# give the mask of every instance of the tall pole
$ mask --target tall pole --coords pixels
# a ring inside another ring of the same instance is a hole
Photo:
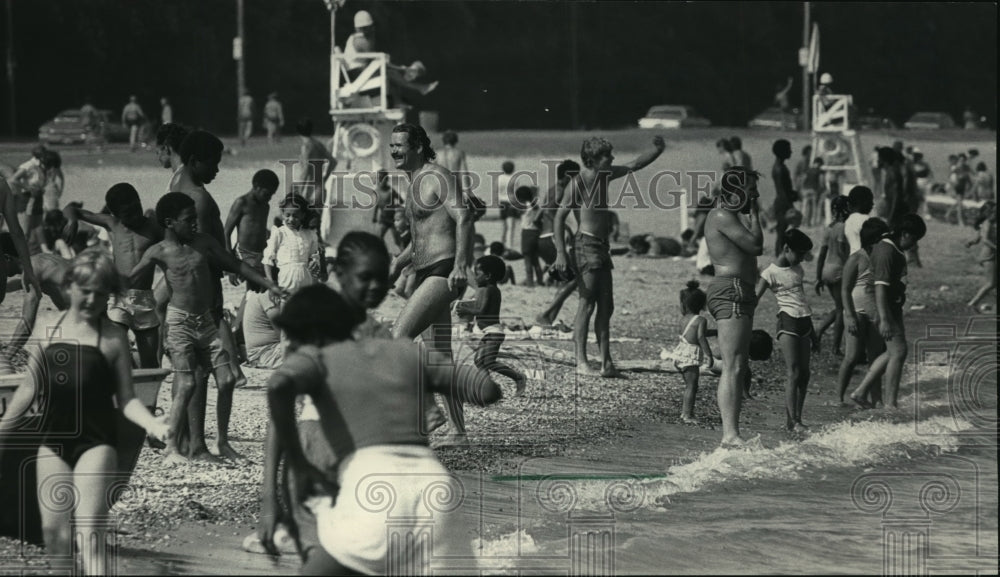
[[[579,103],[579,73],[578,50],[578,30],[579,22],[577,4],[576,2],[569,2],[570,18],[569,16],[570,52],[570,88],[571,100],[570,104],[571,126],[574,130],[580,128]]]
[[[7,72],[9,97],[9,118],[10,134],[12,137],[17,135],[16,125],[15,80],[15,69],[16,65],[14,51],[14,39],[13,14],[12,10],[13,0],[6,0],[7,40],[6,68]]]
[[[237,62],[237,132],[239,133],[241,129],[240,119],[239,102],[246,90],[245,79],[244,54],[244,5],[243,0],[236,0],[237,6],[237,35],[234,41],[234,58]]]
[[[808,57],[802,68],[802,109],[803,119],[802,126],[805,131],[810,131],[811,109],[809,59]],[[804,2],[804,8],[803,31],[803,42],[802,46],[808,50],[810,46],[810,2]]]

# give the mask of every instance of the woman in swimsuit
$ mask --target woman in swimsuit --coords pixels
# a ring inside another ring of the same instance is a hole
[[[114,483],[122,481],[117,472],[117,432],[116,406],[132,421],[160,440],[168,436],[168,428],[164,419],[155,418],[135,396],[127,338],[124,330],[110,322],[106,315],[109,296],[118,289],[119,279],[111,259],[100,251],[86,251],[74,259],[65,278],[70,306],[53,328],[38,326],[33,337],[27,378],[18,389],[0,426],[0,433],[22,426],[30,406],[34,405],[43,413],[37,465],[38,499],[47,553],[53,557],[70,558],[74,538],[81,539],[84,574],[107,574],[100,525],[108,515]]]

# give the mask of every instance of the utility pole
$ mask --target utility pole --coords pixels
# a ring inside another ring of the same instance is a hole
[[[239,104],[242,97],[246,90],[245,80],[244,53],[244,5],[243,0],[236,0],[237,6],[237,35],[233,43],[233,56],[237,63],[237,133],[241,131]]]
[[[808,56],[802,67],[802,98],[803,130],[810,131],[811,109],[809,60]],[[810,2],[804,2],[803,37],[802,46],[808,51],[810,45]]]
[[[575,130],[580,128],[579,104],[579,71],[578,48],[578,32],[579,20],[577,2],[568,2],[569,6],[570,64],[570,88],[571,100],[570,104],[571,128]]]
[[[15,70],[16,65],[14,53],[14,41],[13,12],[13,0],[6,0],[7,42],[6,66],[8,83],[9,99],[9,112],[10,134],[13,138],[17,134],[16,125],[16,111]]]

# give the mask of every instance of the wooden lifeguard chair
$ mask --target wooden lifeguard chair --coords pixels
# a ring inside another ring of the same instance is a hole
[[[817,155],[824,158],[823,171],[828,172],[837,172],[848,176],[847,182],[870,186],[873,180],[869,167],[862,156],[860,139],[856,131],[851,128],[852,95],[832,94],[822,95],[818,94],[813,96],[812,139],[812,153],[810,164]],[[836,160],[830,164],[827,159]]]

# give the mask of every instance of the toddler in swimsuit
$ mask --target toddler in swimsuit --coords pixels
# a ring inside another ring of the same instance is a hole
[[[709,361],[709,367],[714,366],[714,357],[707,339],[707,321],[700,313],[706,307],[707,295],[700,290],[698,281],[692,279],[680,293],[680,302],[686,323],[679,336],[679,341],[673,351],[674,365],[682,373],[686,386],[683,402],[681,421],[690,424],[697,424],[693,414],[693,409],[699,383],[700,367],[706,354]]]

